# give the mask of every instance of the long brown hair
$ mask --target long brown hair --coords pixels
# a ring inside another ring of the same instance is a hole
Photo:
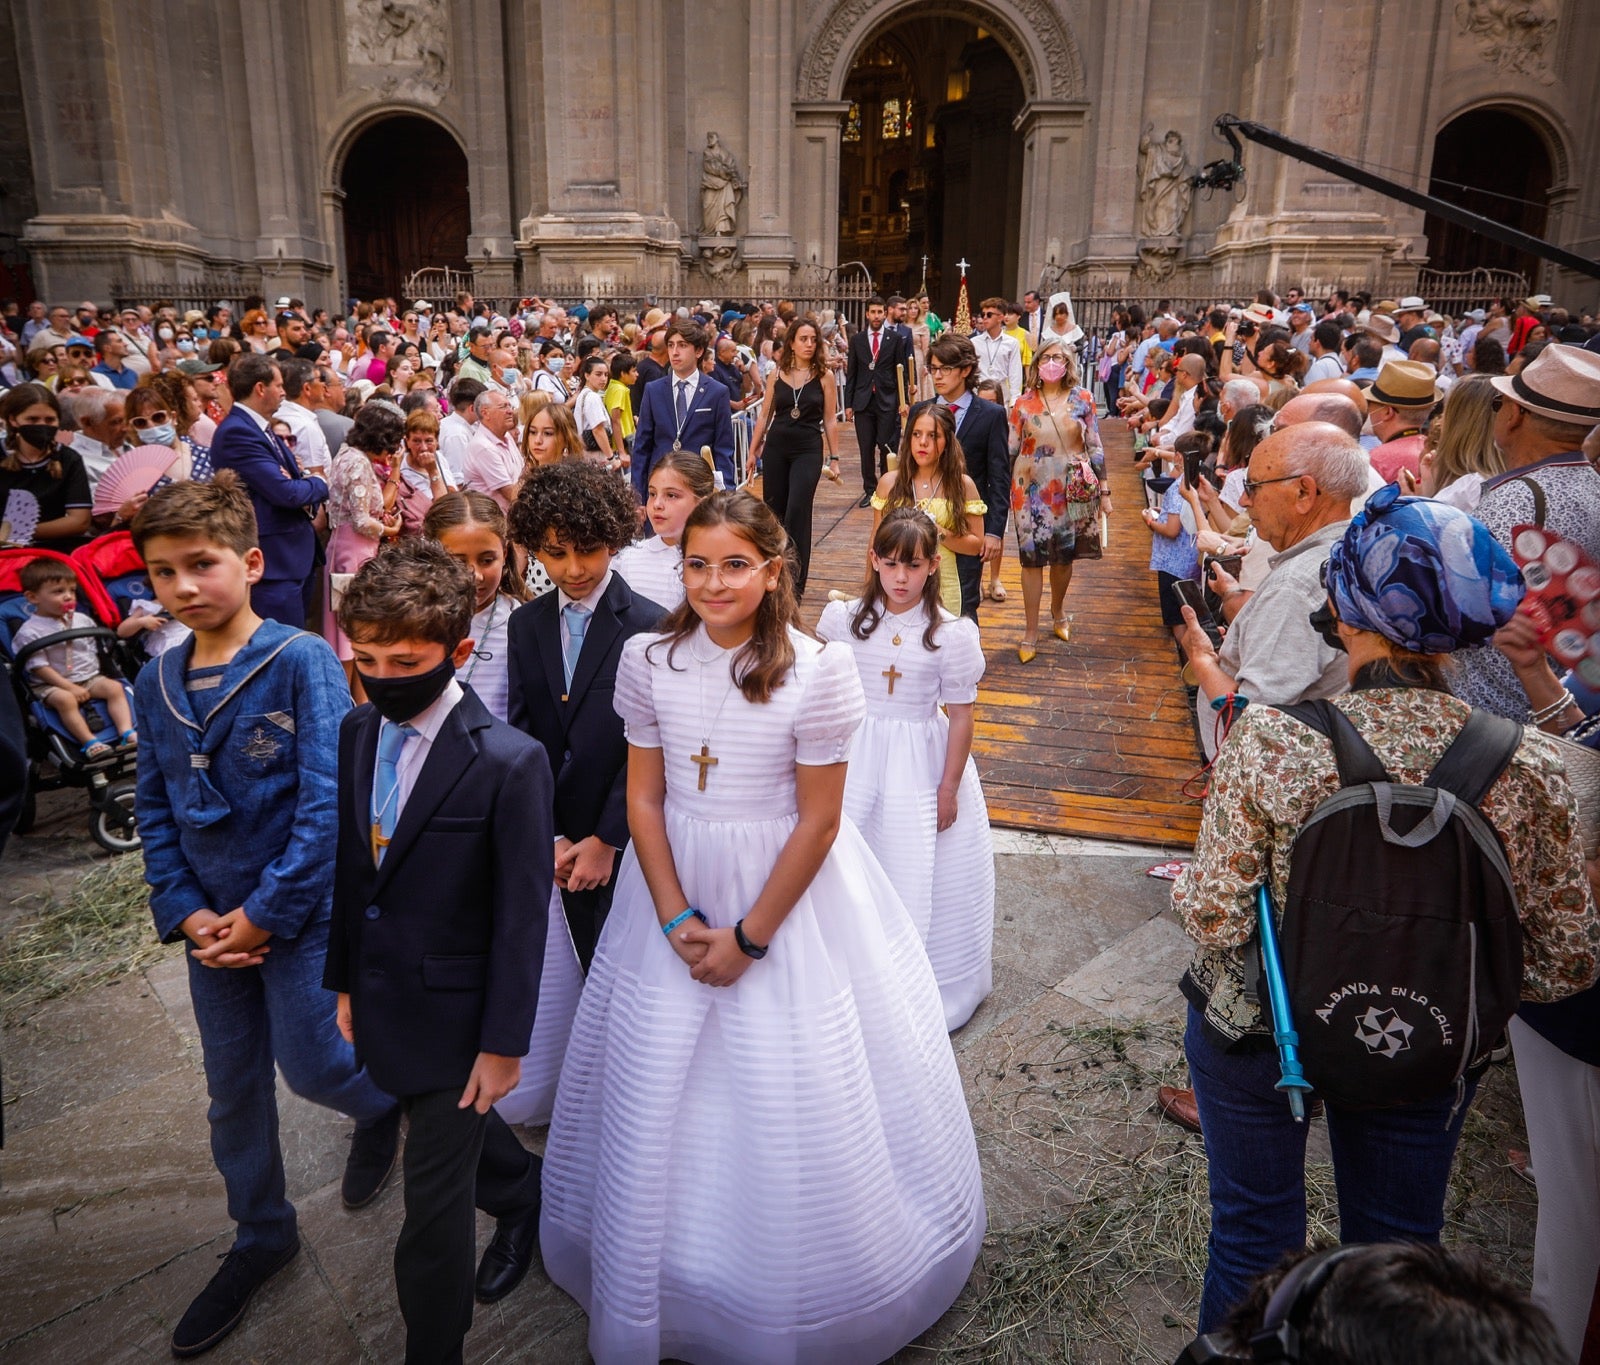
[[[504,563],[499,591],[519,602],[530,600],[526,584],[517,570],[510,540],[507,519],[499,504],[489,495],[477,490],[461,490],[448,493],[433,501],[423,520],[422,531],[424,537],[439,543],[444,532],[458,527],[483,526],[498,536],[502,542]]]
[[[681,544],[686,558],[694,532],[723,525],[753,546],[759,558],[784,562],[776,586],[765,594],[757,610],[752,637],[737,652],[730,664],[742,695],[750,702],[766,703],[783,684],[796,660],[790,629],[813,635],[801,621],[787,559],[788,539],[781,523],[765,503],[742,490],[716,492],[696,505],[686,522]],[[658,646],[666,644],[668,666],[672,668],[676,649],[701,623],[687,597],[661,624],[662,638],[646,648],[647,659]]]
[[[27,382],[11,387],[0,401],[0,427],[3,427],[4,455],[0,460],[0,467],[9,472],[17,472],[22,468],[18,449],[20,439],[10,422],[28,408],[37,404],[49,406],[60,421],[62,410],[58,396],[41,382]],[[62,476],[62,466],[56,452],[59,447],[59,438],[48,453],[47,472],[50,478],[59,480]]]
[[[674,451],[668,450],[652,466],[649,472],[653,475],[664,470],[676,474],[699,502],[710,496],[716,490],[712,463],[696,452],[686,450]]]
[[[528,412],[520,444],[520,450],[526,470],[530,470],[538,466],[529,448],[529,439],[533,418],[541,412],[547,412],[563,444],[560,460],[586,458],[581,439],[572,410],[559,402],[545,391],[534,397],[544,397],[546,401]]]
[[[957,436],[953,419],[943,404],[935,402],[925,404],[911,414],[902,438],[896,479],[886,500],[885,512],[901,507],[917,507],[914,480],[917,466],[912,451],[912,436],[917,423],[926,417],[934,421],[937,434],[943,434],[943,449],[938,462],[938,479],[941,495],[950,511],[952,520],[944,529],[960,534],[967,530],[965,485],[966,469],[964,455]]]
[[[824,355],[824,349],[820,326],[810,315],[795,320],[786,330],[779,355],[778,366],[780,373],[787,372],[795,366],[794,342],[801,327],[809,327],[813,332],[815,344],[809,367],[811,377],[820,380],[824,378],[827,372]]]
[[[915,507],[897,507],[883,518],[873,536],[871,550],[880,559],[904,563],[919,558],[935,562],[940,551],[938,527],[928,514]],[[851,634],[865,641],[874,633],[887,611],[887,597],[877,571],[869,566],[858,605],[850,621]],[[936,565],[923,587],[921,603],[928,620],[922,639],[924,648],[931,650],[938,648],[935,638],[942,621],[941,610],[940,575]]]

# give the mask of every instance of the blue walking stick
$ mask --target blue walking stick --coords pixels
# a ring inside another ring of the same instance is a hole
[[[1275,912],[1269,888],[1264,884],[1257,891],[1259,943],[1281,1073],[1276,1088],[1287,1092],[1291,1111],[1296,1122],[1304,1122],[1305,1114],[1304,1092],[1313,1088],[1305,1077],[1298,1055],[1299,1038],[1290,1013],[1287,989],[1278,941]]]

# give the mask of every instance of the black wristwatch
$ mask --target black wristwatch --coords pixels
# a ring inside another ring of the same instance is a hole
[[[743,930],[743,919],[734,925],[737,945],[744,954],[753,959],[760,960],[766,956],[769,948],[765,946],[758,946],[749,940]]]

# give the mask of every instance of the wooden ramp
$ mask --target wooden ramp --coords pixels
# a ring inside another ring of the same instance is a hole
[[[1148,569],[1150,534],[1137,514],[1142,504],[1125,425],[1114,420],[1102,424],[1116,510],[1105,557],[1078,565],[1066,604],[1073,640],[1065,645],[1049,633],[1047,586],[1039,652],[1032,664],[1020,665],[1015,651],[1022,634],[1022,603],[1013,536],[1008,533],[1002,577],[1008,600],[982,603],[979,622],[989,667],[978,700],[974,751],[993,823],[1042,832],[1153,843],[1192,844],[1199,825],[1199,805],[1180,790],[1201,765],[1173,645],[1160,620],[1154,575]],[[804,612],[814,624],[831,590],[860,591],[872,512],[855,508],[861,489],[851,427],[845,426],[840,441],[842,483],[822,482],[817,495],[811,577]]]

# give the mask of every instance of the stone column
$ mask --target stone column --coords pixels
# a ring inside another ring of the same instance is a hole
[[[795,129],[791,176],[793,213],[793,254],[801,270],[811,267],[834,268],[838,263],[838,190],[840,170],[840,137],[849,105],[848,101],[798,101],[793,104]]]
[[[793,123],[788,99],[790,75],[793,68],[793,0],[762,0],[749,11],[749,96],[747,190],[744,205],[746,220],[743,245],[744,265],[751,288],[780,287],[787,283],[796,252],[791,232]]]
[[[1024,139],[1020,246],[1015,297],[1038,286],[1040,273],[1048,267],[1067,264],[1072,247],[1087,232],[1088,199],[1080,192],[1089,175],[1085,163],[1087,102],[1032,101],[1018,114],[1014,126]]]
[[[467,143],[472,150],[470,173],[471,227],[467,241],[467,258],[474,271],[474,292],[490,298],[506,298],[517,293],[517,265],[509,176],[510,153],[507,120],[507,105],[501,37],[504,31],[502,0],[467,0],[455,8],[451,88],[460,103]]]
[[[1115,270],[1129,268],[1137,256],[1136,210],[1139,157],[1138,144],[1146,98],[1146,74],[1150,21],[1150,0],[1122,0],[1106,9],[1092,181],[1087,174],[1080,183],[1092,185],[1092,231],[1085,234],[1081,256],[1085,263]],[[1025,203],[1024,222],[1029,222]]]

